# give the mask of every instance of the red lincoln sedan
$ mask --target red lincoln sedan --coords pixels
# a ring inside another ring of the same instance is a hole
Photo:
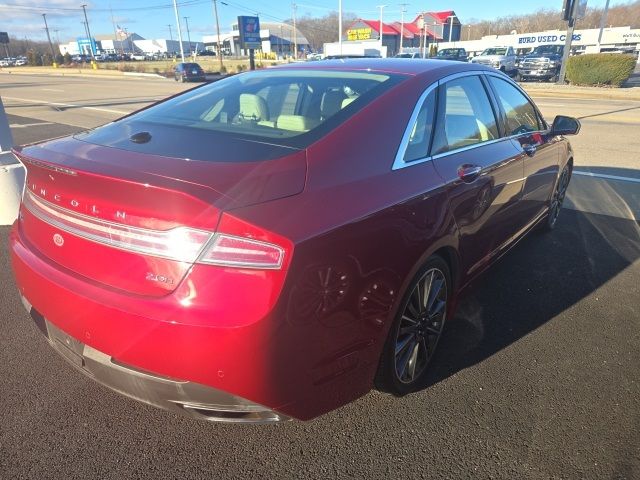
[[[578,120],[558,116],[550,126],[527,95],[505,75],[480,65],[456,62],[391,59],[362,59],[315,62],[242,74],[195,88],[94,130],[15,150],[29,172],[20,212],[10,237],[13,271],[25,306],[51,345],[81,372],[118,392],[159,407],[213,421],[262,422],[312,418],[350,402],[375,387],[400,396],[421,388],[445,322],[452,317],[458,293],[533,228],[554,229],[574,165],[572,150],[563,136],[579,132]]]

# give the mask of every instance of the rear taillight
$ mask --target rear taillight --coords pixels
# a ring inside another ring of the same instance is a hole
[[[190,263],[194,263],[213,234],[210,232],[184,227],[179,227],[168,230],[160,231],[129,226],[83,215],[60,207],[37,197],[27,190],[23,199],[23,204],[32,214],[41,220],[59,229],[83,238],[124,250]]]
[[[23,204],[32,214],[41,220],[61,230],[92,241],[124,250],[183,262],[244,268],[265,269],[280,269],[283,265],[286,250],[291,248],[290,241],[224,213],[219,226],[220,234],[186,227],[178,227],[168,230],[161,231],[129,226],[92,217],[66,209],[42,199],[27,190],[24,195]]]
[[[205,251],[197,261],[201,263],[248,268],[271,269],[277,269],[281,267],[284,259],[284,249],[276,245],[265,242],[223,234],[216,234]]]

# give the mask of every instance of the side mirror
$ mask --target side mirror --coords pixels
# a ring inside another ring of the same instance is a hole
[[[580,130],[581,126],[580,122],[575,118],[561,115],[557,115],[554,120],[551,129],[551,133],[554,135],[576,135]]]

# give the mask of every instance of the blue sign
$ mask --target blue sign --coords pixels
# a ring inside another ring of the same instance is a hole
[[[262,45],[260,35],[259,17],[242,16],[238,16],[238,23],[240,48],[247,49],[259,49]]]
[[[94,55],[97,54],[97,48],[95,40],[92,37],[91,39],[84,37],[78,37],[77,40],[78,47],[80,54],[89,54],[89,51],[92,51]]]
[[[567,36],[563,34],[561,35],[549,35],[529,36],[520,37],[518,40],[518,44],[528,44],[545,43],[549,43],[564,42]],[[574,41],[581,41],[581,34],[573,34],[572,39]]]

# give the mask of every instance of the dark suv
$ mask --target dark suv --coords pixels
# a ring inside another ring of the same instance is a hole
[[[179,63],[175,68],[174,72],[176,81],[186,82],[189,81],[206,81],[204,70],[196,63]]]
[[[533,79],[538,80],[544,80],[553,82],[557,81],[560,70],[564,48],[564,45],[544,45],[537,47],[523,58],[518,65],[518,80],[524,81]]]
[[[466,62],[468,61],[467,51],[463,48],[447,48],[439,51],[434,58],[441,60],[450,60]]]

